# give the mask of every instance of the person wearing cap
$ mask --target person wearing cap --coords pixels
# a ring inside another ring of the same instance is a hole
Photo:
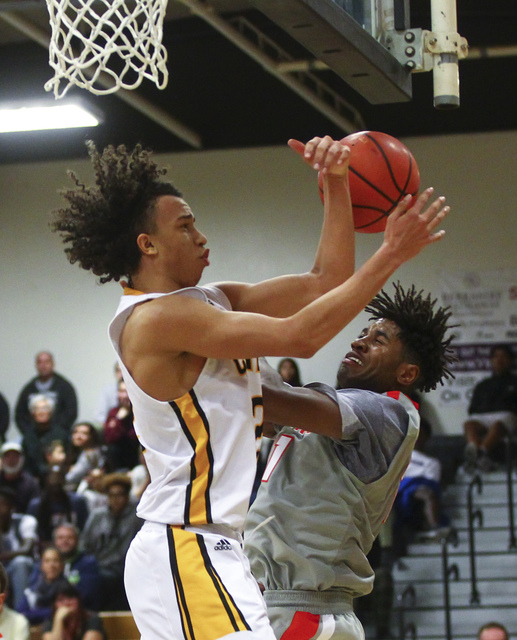
[[[38,537],[37,532],[38,522],[32,515],[14,513],[15,494],[12,489],[5,487],[0,489],[0,560],[6,568],[11,586],[13,608],[17,609],[23,597],[24,591],[28,586],[30,575],[34,566],[34,556],[38,543]]]
[[[36,478],[24,467],[25,463],[25,458],[22,447],[18,442],[5,442],[0,449],[0,488],[6,487],[12,489],[15,494],[15,501],[14,508],[16,513],[26,513],[30,501],[40,495],[40,487]]]

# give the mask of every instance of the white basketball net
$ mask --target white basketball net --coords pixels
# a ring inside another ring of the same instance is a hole
[[[53,91],[56,98],[63,97],[73,84],[98,95],[113,93],[120,88],[136,89],[145,77],[154,82],[160,90],[167,86],[168,74],[166,65],[167,51],[162,44],[163,26],[167,0],[46,0],[52,29],[49,62],[55,73],[54,77],[45,84],[45,91]],[[65,84],[64,88],[59,87],[62,80]]]

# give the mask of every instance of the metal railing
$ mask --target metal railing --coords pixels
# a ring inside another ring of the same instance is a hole
[[[477,586],[476,549],[475,548],[475,533],[474,526],[477,521],[479,527],[483,527],[483,513],[481,509],[474,509],[473,498],[474,489],[477,488],[477,493],[482,494],[482,481],[480,475],[476,474],[469,484],[467,494],[468,524],[469,556],[471,590],[470,599],[470,604],[480,604],[480,598]]]
[[[458,543],[458,537],[456,529],[452,529],[450,534],[441,541],[442,571],[444,602],[445,628],[445,634],[446,640],[452,640],[451,610],[449,583],[451,574],[453,575],[455,580],[459,580],[459,569],[456,563],[449,565],[448,556],[448,544],[451,543],[456,547]]]
[[[508,507],[509,531],[509,549],[513,550],[517,549],[517,542],[515,530],[514,510],[513,487],[514,447],[515,442],[512,438],[508,437],[505,440],[506,462],[507,501]]]
[[[405,640],[411,633],[411,638],[415,640],[417,636],[416,628],[415,624],[411,622],[407,624],[405,622],[405,611],[408,609],[412,609],[416,604],[416,592],[413,584],[409,584],[398,597],[397,599],[399,603],[398,609],[399,635],[400,640]]]

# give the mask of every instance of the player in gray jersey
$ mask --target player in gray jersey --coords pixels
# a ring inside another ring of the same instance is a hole
[[[354,342],[338,370],[338,390],[317,382],[300,389],[283,384],[271,368],[263,378],[265,419],[271,423],[289,425],[278,432],[256,499],[249,512],[245,534],[245,548],[255,577],[263,587],[269,616],[277,639],[307,640],[311,638],[341,640],[364,638],[364,631],[353,611],[353,599],[372,591],[374,575],[366,556],[390,510],[418,433],[419,418],[417,408],[407,395],[416,390],[429,391],[450,374],[447,364],[453,360],[449,347],[452,337],[446,337],[449,309],[435,308],[435,301],[412,288],[406,291],[396,284],[393,300],[383,291],[366,308],[373,320]]]

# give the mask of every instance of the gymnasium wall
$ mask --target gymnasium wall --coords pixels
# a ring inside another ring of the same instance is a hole
[[[38,350],[49,350],[55,355],[56,369],[70,379],[78,389],[81,419],[93,419],[100,387],[112,380],[114,357],[107,336],[107,326],[116,307],[120,291],[119,284],[98,285],[93,275],[67,263],[59,237],[49,231],[49,212],[62,202],[56,191],[69,183],[65,171],[71,167],[88,182],[91,178],[88,160],[0,166],[0,340],[1,350],[0,389],[13,409],[19,389],[35,374],[34,357]],[[202,282],[232,279],[250,282],[285,273],[309,270],[318,239],[322,211],[315,174],[287,147],[164,155],[159,160],[170,167],[170,176],[193,208],[200,229],[208,236],[212,262]],[[517,201],[517,132],[459,135],[405,140],[419,162],[423,186],[434,186],[437,194],[445,194],[453,210],[445,225],[447,237],[401,268],[396,275],[405,286],[412,283],[438,294],[441,270],[517,268],[515,205]],[[304,382],[318,379],[334,385],[337,368],[353,337],[363,328],[365,319],[360,317],[312,359],[300,362]],[[465,411],[460,408],[444,410],[435,391],[428,396],[427,412],[438,433],[460,433]],[[382,235],[357,234],[357,264],[361,264],[381,244]]]

